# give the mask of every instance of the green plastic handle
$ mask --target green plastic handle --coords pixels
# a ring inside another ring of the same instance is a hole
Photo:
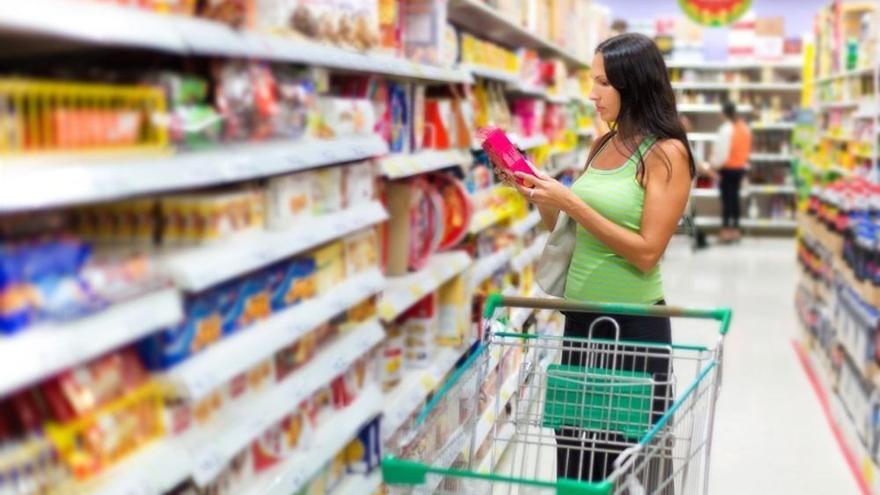
[[[533,298],[504,296],[498,293],[493,293],[486,298],[484,308],[484,318],[491,319],[498,307],[516,307],[562,311],[641,316],[672,317],[679,317],[713,319],[721,322],[720,334],[726,335],[729,330],[733,311],[729,308],[712,308],[708,309],[671,306],[615,303],[580,302],[563,299],[549,298]]]

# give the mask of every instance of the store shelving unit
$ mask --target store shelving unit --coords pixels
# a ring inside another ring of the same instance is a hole
[[[137,340],[162,328],[179,322],[183,315],[180,295],[175,289],[163,289],[140,297],[111,306],[98,313],[65,324],[45,324],[38,328],[33,328],[13,337],[3,339],[0,349],[0,396],[4,396],[70,367]]]
[[[166,192],[238,182],[295,172],[332,164],[365,159],[386,154],[389,148],[378,135],[326,140],[311,139],[291,142],[277,142],[221,146],[216,150],[168,155],[122,157],[114,156],[69,156],[46,158],[5,158],[0,173],[0,213],[32,209],[56,207],[112,200],[147,194]]]
[[[226,401],[208,418],[198,418],[182,433],[164,435],[123,459],[77,489],[104,495],[163,495],[189,479],[202,488],[221,477],[231,461],[298,408],[306,400],[386,342],[386,328],[412,306],[456,277],[466,277],[470,289],[509,266],[518,271],[536,262],[547,237],[545,233],[514,256],[514,247],[475,260],[460,249],[434,254],[422,270],[388,278],[378,266],[349,274],[327,291],[267,315],[217,340],[167,370],[152,372],[151,377],[172,398],[194,408],[227,393],[227,387],[278,352],[306,342],[316,329],[375,300],[376,312],[314,349],[314,356],[284,378],[246,391],[244,396]],[[4,154],[0,169],[0,216],[98,204],[121,200],[224,187],[245,183],[257,189],[276,176],[368,160],[376,164],[376,179],[393,181],[449,169],[467,173],[474,160],[470,149],[436,150],[391,154],[383,136],[370,133],[323,139],[310,138],[228,143],[224,136],[198,152],[169,148],[158,152]],[[334,74],[374,75],[423,86],[470,85],[478,78],[504,83],[508,95],[540,99],[569,109],[593,106],[585,96],[525,85],[517,75],[487,67],[464,66],[442,67],[375,52],[361,52],[299,38],[232,28],[221,22],[82,0],[34,0],[21,5],[0,7],[0,36],[37,57],[63,50],[145,55],[182,62],[230,59],[324,68]],[[168,282],[154,292],[115,304],[95,314],[63,324],[46,324],[0,342],[0,398],[161,331],[174,331],[195,297],[234,280],[386,222],[390,216],[383,201],[375,198],[289,225],[239,234],[215,243],[164,242],[152,252]],[[409,371],[387,395],[369,383],[352,403],[321,422],[304,447],[235,491],[247,495],[289,494],[304,488],[353,438],[362,426],[382,414],[383,442],[402,428],[473,348],[473,335],[456,347],[437,347],[427,368]],[[511,49],[530,48],[544,57],[562,60],[572,70],[589,67],[586,59],[565,46],[534,34],[478,0],[452,0],[447,7],[451,23]],[[554,143],[545,135],[511,136],[518,147],[551,155],[554,176],[582,164],[581,154],[596,132],[587,127],[578,130],[578,149]],[[477,212],[468,233],[481,235],[488,227],[510,221],[509,231],[521,238],[542,222],[537,211],[511,221],[512,210],[498,209]],[[372,494],[382,483],[380,472],[347,476],[334,494]],[[466,435],[459,434],[440,453],[440,464],[450,465],[465,446]],[[515,317],[525,320],[531,312],[521,311]],[[470,291],[462,304],[472,305]]]
[[[725,100],[737,102],[737,110],[749,120],[754,142],[771,141],[768,133],[778,134],[782,140],[787,140],[794,127],[793,122],[779,121],[777,116],[769,119],[765,108],[756,106],[749,97],[766,102],[768,98],[776,98],[794,107],[801,91],[800,74],[802,63],[787,60],[781,62],[763,61],[747,62],[667,63],[676,78],[683,76],[683,80],[673,82],[673,87],[685,102],[678,104],[679,112],[689,116],[695,129],[687,134],[697,160],[708,160],[717,135],[716,131],[721,122],[721,105],[717,103],[692,103],[687,100]],[[697,229],[714,230],[720,227],[720,216],[719,196],[715,188],[708,190],[693,188],[691,198]],[[771,209],[768,201],[786,201],[793,212],[794,188],[784,185],[773,185],[772,188],[755,189],[759,186],[745,188],[741,197],[745,203],[756,202],[760,211]],[[754,151],[750,157],[752,182],[760,183],[762,178],[780,166],[788,167],[793,158],[784,146],[780,152]],[[760,218],[745,219],[742,224],[752,234],[792,231],[790,218],[773,219],[762,214]],[[776,80],[753,82],[757,78],[768,78],[768,74]]]

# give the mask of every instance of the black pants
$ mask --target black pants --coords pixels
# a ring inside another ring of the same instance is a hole
[[[742,180],[745,174],[745,169],[723,169],[719,172],[721,177],[720,184],[720,190],[722,206],[722,225],[726,228],[739,228],[739,222],[741,214],[740,207],[740,191]]]
[[[612,472],[615,459],[630,444],[630,440],[624,439],[622,435],[567,428],[556,429],[557,453],[557,477],[586,481],[602,481]],[[607,315],[591,313],[566,312],[565,337],[588,337],[590,325],[600,317],[609,316],[618,322],[620,329],[619,340],[671,344],[671,327],[669,318],[661,317]],[[667,384],[671,370],[668,352],[652,348],[650,353],[641,353],[642,348],[626,346],[627,351],[635,351],[636,355],[622,356],[613,365],[613,369],[645,371],[652,374],[655,382],[652,405],[652,424],[658,421],[670,404]],[[563,350],[562,364],[569,365],[612,368],[611,363],[585,363],[587,353],[575,350]],[[596,323],[591,338],[615,340],[615,328],[608,320]]]

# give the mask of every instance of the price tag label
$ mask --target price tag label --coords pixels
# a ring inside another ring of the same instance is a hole
[[[437,385],[437,382],[434,376],[426,374],[421,377],[420,383],[425,391],[430,392],[434,390]]]

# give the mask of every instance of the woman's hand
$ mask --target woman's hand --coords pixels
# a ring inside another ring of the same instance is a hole
[[[536,175],[532,175],[521,172],[515,173],[515,177],[523,181],[524,185],[515,182],[515,186],[520,193],[530,202],[539,207],[550,208],[558,210],[567,211],[569,206],[574,202],[581,201],[577,197],[570,189],[540,170],[536,170]]]

